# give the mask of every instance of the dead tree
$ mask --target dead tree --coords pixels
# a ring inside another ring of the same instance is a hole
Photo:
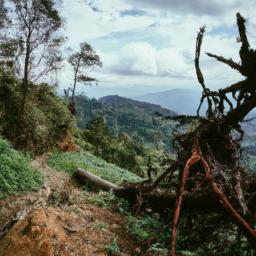
[[[255,84],[256,78],[256,51],[250,48],[246,33],[245,19],[237,12],[237,25],[239,30],[241,46],[240,53],[241,63],[237,63],[230,59],[208,53],[208,56],[212,57],[234,69],[241,73],[246,79],[218,91],[212,91],[205,86],[204,80],[199,63],[200,53],[205,27],[201,28],[198,34],[196,44],[196,50],[195,65],[198,80],[203,89],[203,93],[198,111],[198,115],[202,103],[206,98],[208,103],[207,116],[194,132],[188,135],[182,143],[184,149],[189,149],[191,153],[186,161],[183,170],[181,170],[182,176],[180,183],[173,219],[172,240],[172,256],[176,256],[176,246],[177,226],[180,214],[183,194],[190,170],[193,171],[193,166],[197,165],[196,168],[205,173],[205,178],[214,193],[223,206],[231,216],[233,220],[241,229],[254,247],[256,243],[256,230],[253,225],[253,215],[250,211],[244,196],[241,184],[241,175],[242,169],[239,162],[240,152],[240,141],[234,139],[232,135],[232,130],[237,130],[242,135],[240,123],[245,117],[256,105],[256,88]],[[228,176],[233,178],[233,184],[230,184],[232,192],[236,198],[238,207],[235,207],[229,200],[230,195],[226,195],[223,191],[223,184],[214,179],[214,176],[221,176],[229,170]],[[230,93],[237,104],[234,107],[229,98]],[[186,150],[181,156],[188,154]],[[228,106],[228,110],[224,111],[226,106]]]
[[[243,233],[254,249],[256,249],[256,230],[253,225],[255,221],[255,198],[251,193],[256,187],[255,176],[249,173],[240,165],[241,149],[241,142],[243,134],[240,124],[246,116],[256,105],[256,51],[251,48],[246,34],[245,19],[237,12],[237,24],[240,37],[239,42],[241,43],[240,54],[241,62],[237,63],[230,59],[207,53],[211,57],[227,65],[241,74],[245,79],[215,92],[206,87],[200,65],[200,54],[205,28],[201,28],[198,34],[196,42],[195,65],[197,77],[203,91],[196,117],[178,116],[169,118],[185,123],[194,123],[194,129],[184,134],[176,135],[174,145],[177,151],[177,159],[172,161],[170,167],[154,181],[137,184],[131,184],[125,187],[113,190],[117,195],[134,200],[138,199],[137,208],[147,205],[153,208],[157,205],[163,203],[160,208],[165,208],[168,201],[170,207],[174,207],[172,226],[171,256],[176,256],[176,247],[177,229],[181,211],[186,210],[187,206],[192,207],[188,203],[193,201],[193,206],[199,211],[203,209],[207,212],[209,203],[215,206],[213,210],[217,212],[224,212]],[[208,106],[205,118],[199,115],[200,109],[205,99]],[[239,139],[233,136],[234,130],[240,134]],[[192,186],[188,186],[188,179],[192,180]],[[179,176],[175,175],[178,170]],[[176,202],[174,206],[174,197]]]

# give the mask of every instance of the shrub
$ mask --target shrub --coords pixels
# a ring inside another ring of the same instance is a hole
[[[37,154],[47,151],[60,142],[66,134],[68,130],[72,129],[74,124],[74,120],[68,109],[64,101],[56,94],[55,89],[47,84],[35,85],[31,84],[30,87],[29,96],[26,103],[24,113],[21,112],[21,95],[19,82],[11,80],[10,84],[5,81],[0,81],[0,123],[2,135],[12,142],[13,145],[17,148],[31,150]]]
[[[105,246],[105,249],[107,253],[107,255],[111,256],[120,255],[120,248],[117,242],[117,241],[116,237],[114,237],[111,243]]]
[[[149,249],[151,251],[157,253],[157,255],[165,255],[167,247],[169,247],[170,237],[170,225],[164,223],[157,215],[145,213],[139,218],[131,214],[127,216],[127,221],[125,227],[128,233],[133,236],[136,241],[142,245],[148,245],[149,241],[152,243]]]

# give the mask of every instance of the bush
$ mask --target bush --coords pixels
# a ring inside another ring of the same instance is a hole
[[[28,158],[14,149],[12,149],[7,141],[0,138],[0,198],[8,194],[26,191],[32,191],[36,190],[41,186],[42,182],[42,178],[41,174],[30,166]]]
[[[37,154],[47,151],[60,142],[65,136],[68,130],[72,129],[74,124],[74,120],[65,103],[56,93],[54,88],[46,84],[35,85],[31,84],[30,86],[29,97],[27,97],[24,113],[21,112],[21,104],[22,100],[19,82],[11,80],[7,83],[6,81],[0,81],[0,126],[2,135],[8,139],[17,148],[31,150]]]
[[[127,216],[127,221],[125,227],[128,233],[133,236],[137,243],[148,246],[149,240],[152,244],[148,250],[158,254],[155,255],[166,255],[166,251],[169,247],[170,239],[170,224],[165,224],[157,215],[145,213],[138,218],[138,217],[131,215],[131,214]]]

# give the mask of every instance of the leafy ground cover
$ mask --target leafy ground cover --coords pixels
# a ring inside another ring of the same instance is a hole
[[[48,162],[49,165],[59,171],[64,171],[70,174],[72,174],[74,170],[78,168],[82,168],[100,177],[118,185],[124,182],[137,182],[141,180],[141,178],[135,174],[127,170],[121,168],[113,164],[111,164],[85,151],[75,152],[69,152],[65,153],[56,151],[49,157]]]
[[[0,137],[0,198],[8,194],[26,191],[33,191],[39,189],[43,181],[42,176],[39,172],[35,170],[31,167],[29,159],[23,154],[11,148],[10,144],[5,140]]]

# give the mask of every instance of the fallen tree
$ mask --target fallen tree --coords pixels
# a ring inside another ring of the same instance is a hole
[[[256,231],[254,224],[256,220],[255,199],[256,184],[255,179],[255,174],[249,172],[240,165],[241,149],[241,143],[243,136],[241,125],[246,116],[256,105],[256,51],[251,48],[246,34],[245,19],[237,12],[237,22],[240,38],[241,47],[239,53],[241,61],[239,63],[211,53],[206,53],[211,57],[227,65],[241,74],[245,79],[215,92],[206,87],[200,65],[201,47],[205,31],[205,27],[200,28],[196,41],[195,64],[197,77],[203,91],[196,117],[183,116],[173,117],[163,117],[174,119],[182,124],[190,124],[190,128],[184,133],[176,134],[174,144],[177,154],[176,160],[171,161],[169,168],[156,179],[136,184],[129,184],[121,188],[117,187],[112,188],[115,194],[126,198],[134,204],[135,212],[139,213],[141,207],[147,206],[164,212],[167,208],[173,211],[172,230],[171,255],[176,256],[176,244],[177,232],[181,211],[191,211],[207,213],[209,209],[223,216],[228,216],[233,223],[238,227],[238,231],[242,232],[250,243],[252,248],[256,249]],[[205,99],[208,105],[206,116],[200,116],[200,110]],[[77,173],[79,179],[83,177],[83,172]],[[97,184],[101,186],[101,181]]]
[[[130,205],[135,205],[138,201],[138,197],[141,196],[142,190],[140,182],[136,186],[133,184],[121,186],[118,186],[97,176],[93,174],[88,171],[79,168],[74,171],[74,176],[79,182],[84,183],[91,184],[101,190],[106,191],[112,191],[116,196],[121,197],[127,199],[130,203]],[[200,192],[188,192],[184,194],[183,209],[192,212],[201,212],[206,214],[211,212],[220,211],[223,209],[219,201],[213,195],[210,191],[204,192]],[[144,190],[143,201],[139,207],[144,208],[150,207],[154,211],[160,213],[167,209],[172,209],[175,205],[177,195],[175,191],[166,193],[166,191],[157,189],[146,194]]]

